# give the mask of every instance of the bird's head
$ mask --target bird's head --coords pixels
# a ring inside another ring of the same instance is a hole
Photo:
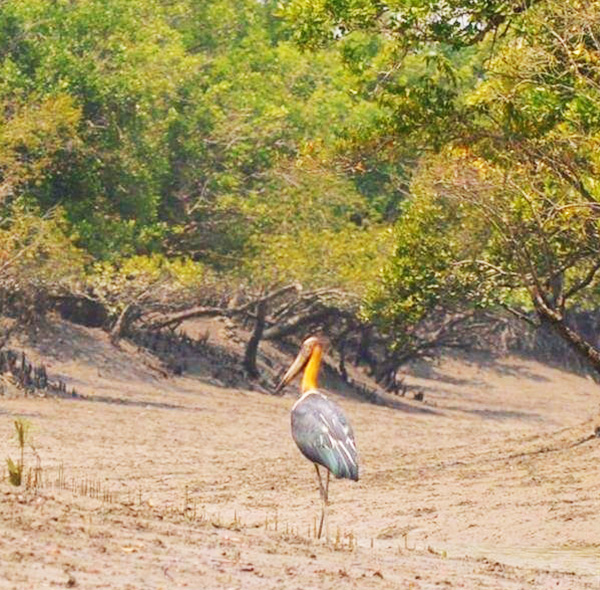
[[[275,389],[275,393],[280,392],[287,384],[291,382],[294,378],[306,365],[311,357],[317,350],[320,352],[326,347],[326,341],[322,336],[319,335],[315,336],[311,336],[305,339],[296,358],[288,369]]]

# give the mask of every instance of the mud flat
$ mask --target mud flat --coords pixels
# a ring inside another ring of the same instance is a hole
[[[279,588],[438,588],[495,589],[554,588],[569,590],[600,588],[600,439],[592,436],[600,420],[600,387],[588,379],[520,358],[452,357],[435,364],[415,366],[406,381],[425,396],[423,402],[394,396],[387,405],[372,405],[345,393],[331,392],[353,422],[363,466],[360,482],[332,481],[329,540],[314,539],[314,523],[320,506],[313,470],[296,449],[289,432],[289,411],[294,400],[293,389],[281,398],[254,391],[223,387],[192,368],[186,376],[165,379],[140,361],[132,346],[116,352],[100,331],[62,325],[50,336],[19,344],[90,399],[0,398],[0,439],[4,456],[17,456],[12,421],[18,416],[28,419],[35,451],[26,451],[27,466],[37,469],[38,485],[24,489],[0,483],[0,588],[170,589]]]

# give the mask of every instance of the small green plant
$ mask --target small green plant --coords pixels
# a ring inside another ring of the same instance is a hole
[[[20,457],[16,464],[10,457],[7,458],[8,476],[9,482],[15,486],[21,486],[23,479],[25,446],[28,440],[28,435],[30,428],[30,424],[27,420],[20,418],[14,420],[15,434],[20,452]]]

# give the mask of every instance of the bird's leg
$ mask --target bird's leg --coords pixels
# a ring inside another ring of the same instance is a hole
[[[328,541],[329,537],[328,514],[328,503],[329,505],[328,497],[328,493],[330,477],[330,472],[327,468],[326,482],[324,492],[324,504],[325,522],[326,538]]]
[[[325,516],[326,498],[326,490],[323,485],[319,469],[317,464],[315,463],[315,467],[318,481],[321,500],[322,504],[322,508],[321,517],[317,534],[317,539],[320,539],[322,531],[323,524]]]

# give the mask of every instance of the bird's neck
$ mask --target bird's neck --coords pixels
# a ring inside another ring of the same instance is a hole
[[[316,345],[313,350],[304,371],[301,387],[302,393],[312,389],[317,389],[317,378],[321,362],[322,350],[320,345]]]

